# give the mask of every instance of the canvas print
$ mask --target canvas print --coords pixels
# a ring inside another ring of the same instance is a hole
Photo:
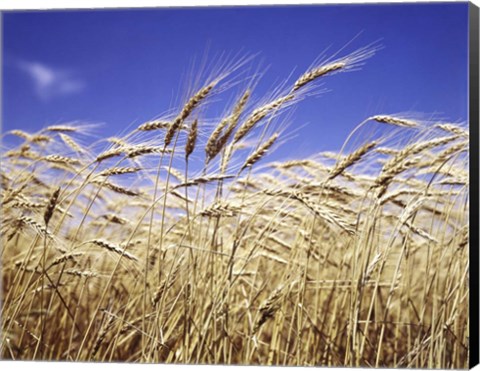
[[[471,115],[472,74],[471,15],[477,9],[467,2],[433,3],[156,8],[95,10],[3,11],[2,20],[1,241],[1,359],[10,360],[203,364],[465,369],[478,358],[478,319],[472,319],[472,274],[478,276],[478,266],[471,265],[470,247],[471,150],[479,150],[469,137],[475,117]]]

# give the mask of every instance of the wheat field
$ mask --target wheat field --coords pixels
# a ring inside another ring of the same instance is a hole
[[[467,368],[469,355],[468,163],[469,135],[465,125],[397,115],[378,114],[352,125],[352,131],[339,152],[318,152],[309,157],[270,161],[269,154],[288,141],[289,128],[295,127],[294,108],[301,111],[301,103],[338,74],[358,68],[378,50],[371,46],[335,60],[323,61],[262,99],[255,94],[255,78],[234,80],[243,63],[232,64],[196,84],[180,106],[117,137],[101,138],[94,143],[85,139],[95,128],[88,124],[70,123],[49,126],[36,133],[14,130],[4,133],[1,163],[2,211],[2,307],[1,358],[17,360],[111,361],[198,364],[303,365],[371,367]],[[224,104],[223,117],[208,117],[208,105]],[[228,93],[236,99],[222,98]]]

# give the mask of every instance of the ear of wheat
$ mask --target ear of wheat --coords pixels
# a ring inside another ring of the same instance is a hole
[[[192,112],[207,96],[217,83],[217,81],[213,81],[201,89],[189,99],[182,109],[180,113],[170,125],[167,130],[164,140],[165,146],[168,146],[173,138],[173,137],[184,121]]]
[[[278,133],[275,133],[265,142],[259,146],[259,148],[252,153],[247,159],[241,169],[241,171],[248,167],[251,167],[263,157],[265,156],[268,151],[273,145],[276,141],[278,139],[279,135]]]

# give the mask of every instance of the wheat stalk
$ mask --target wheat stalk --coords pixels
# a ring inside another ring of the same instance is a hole
[[[250,155],[246,160],[244,164],[240,170],[241,171],[248,167],[251,167],[263,157],[265,156],[268,151],[279,137],[279,133],[274,133],[269,139],[259,146],[259,148]]]
[[[294,94],[289,94],[289,95],[281,97],[261,107],[254,110],[251,115],[247,117],[245,121],[238,129],[233,138],[233,143],[237,143],[247,135],[251,131],[254,126],[271,112],[281,107],[285,103],[294,99]]]
[[[377,142],[373,142],[367,143],[349,155],[344,158],[339,162],[335,166],[331,171],[327,179],[331,180],[338,176],[345,170],[361,160],[365,154],[366,154],[373,148],[377,145]]]
[[[207,96],[210,92],[216,85],[218,81],[213,81],[201,89],[189,99],[182,109],[180,113],[170,125],[168,128],[164,139],[165,147],[169,145],[175,134],[180,127],[184,121],[192,112]]]

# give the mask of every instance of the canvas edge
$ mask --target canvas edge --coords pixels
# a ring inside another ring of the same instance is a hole
[[[479,7],[470,2],[469,7],[469,118],[470,140],[470,201],[471,205],[470,210],[470,241],[469,245],[470,269],[470,322],[469,367],[472,368],[479,363],[479,229],[480,231],[479,222]]]

